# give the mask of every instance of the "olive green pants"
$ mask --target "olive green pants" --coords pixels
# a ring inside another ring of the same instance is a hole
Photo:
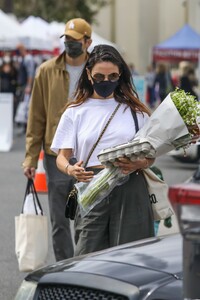
[[[149,196],[147,188],[146,182],[141,171],[139,174],[133,173],[129,175],[129,180],[122,185],[115,187],[108,197],[94,207],[85,217],[81,218],[79,210],[78,208],[74,224],[75,228],[75,256],[89,253],[133,241],[154,236],[154,223],[151,205],[149,200]]]

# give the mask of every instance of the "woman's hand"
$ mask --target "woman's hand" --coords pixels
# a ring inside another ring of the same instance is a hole
[[[123,174],[128,174],[136,171],[142,169],[148,168],[154,161],[154,159],[145,158],[141,159],[139,159],[132,161],[129,158],[125,157],[120,157],[122,158],[118,158],[114,163],[113,162],[114,166],[119,167],[122,171]]]
[[[92,171],[84,171],[86,170],[82,167],[83,161],[80,161],[73,165],[69,165],[67,169],[67,171],[68,175],[73,176],[77,181],[82,182],[88,182],[93,178],[94,174],[94,172]]]
[[[83,161],[79,161],[73,165],[72,165],[69,163],[70,159],[72,156],[72,149],[60,149],[56,159],[56,162],[58,169],[64,173],[74,177],[77,181],[84,182],[88,182],[93,178],[94,174],[94,172],[90,171],[85,171],[84,167],[83,166]]]

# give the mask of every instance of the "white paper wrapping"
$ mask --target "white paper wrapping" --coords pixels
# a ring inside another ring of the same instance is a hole
[[[185,146],[191,141],[191,138],[188,130],[178,111],[175,106],[169,94],[164,100],[152,114],[143,127],[139,130],[134,139],[134,140],[138,140],[141,142],[148,141],[156,151],[156,157],[165,154],[173,149]]]

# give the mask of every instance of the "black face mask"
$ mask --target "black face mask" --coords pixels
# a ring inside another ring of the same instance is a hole
[[[83,53],[82,44],[81,42],[75,41],[66,41],[65,43],[64,41],[65,47],[66,52],[70,57],[75,58],[79,56]]]
[[[103,81],[99,82],[95,82],[93,83],[93,87],[96,93],[100,96],[104,98],[105,98],[111,95],[114,91],[118,84],[118,81],[113,82],[109,81]]]

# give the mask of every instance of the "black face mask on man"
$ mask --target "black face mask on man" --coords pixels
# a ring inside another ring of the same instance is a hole
[[[65,44],[65,48],[66,52],[70,57],[75,58],[79,56],[83,53],[82,44],[81,42],[75,41],[65,41],[64,44]]]
[[[111,95],[114,91],[118,84],[118,81],[113,81],[115,82],[110,81],[106,81],[96,82],[94,80],[93,87],[94,89],[97,94],[102,97],[105,98]]]

